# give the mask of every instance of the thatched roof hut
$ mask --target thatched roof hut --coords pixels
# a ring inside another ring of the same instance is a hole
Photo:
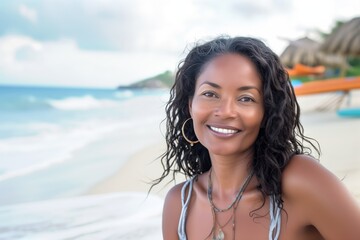
[[[307,37],[306,37],[293,41],[291,41],[289,45],[288,45],[280,56],[280,60],[286,67],[291,68],[298,63],[309,66],[313,66],[324,65],[330,67],[334,67],[341,66],[344,62],[344,58],[338,55],[332,55],[320,52],[319,47],[320,47],[320,43]]]
[[[324,42],[320,47],[320,50],[328,54],[336,54],[346,56],[360,56],[360,17],[356,17],[347,22],[344,23],[326,38]]]

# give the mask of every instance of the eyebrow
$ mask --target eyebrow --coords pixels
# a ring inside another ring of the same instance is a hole
[[[257,90],[260,94],[261,93],[259,89],[254,86],[242,86],[237,89],[239,91],[244,91],[248,90],[253,89]],[[212,87],[219,89],[221,89],[221,86],[215,83],[207,81],[203,82],[200,86],[206,84],[211,86]]]

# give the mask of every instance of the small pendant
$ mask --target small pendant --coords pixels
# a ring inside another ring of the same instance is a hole
[[[212,239],[215,240],[224,240],[224,232],[220,229],[216,237]]]

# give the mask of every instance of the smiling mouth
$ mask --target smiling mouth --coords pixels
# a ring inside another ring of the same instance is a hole
[[[208,126],[210,130],[211,130],[217,133],[229,135],[235,134],[241,131],[239,130],[224,128],[222,128],[210,126]]]

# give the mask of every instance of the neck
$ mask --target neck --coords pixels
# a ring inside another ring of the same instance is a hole
[[[212,166],[212,171],[211,175],[213,188],[213,192],[214,198],[219,199],[230,199],[238,193],[241,187],[245,180],[251,172],[252,165],[253,154],[245,154],[240,157],[211,156]],[[251,188],[251,185],[247,189]]]

